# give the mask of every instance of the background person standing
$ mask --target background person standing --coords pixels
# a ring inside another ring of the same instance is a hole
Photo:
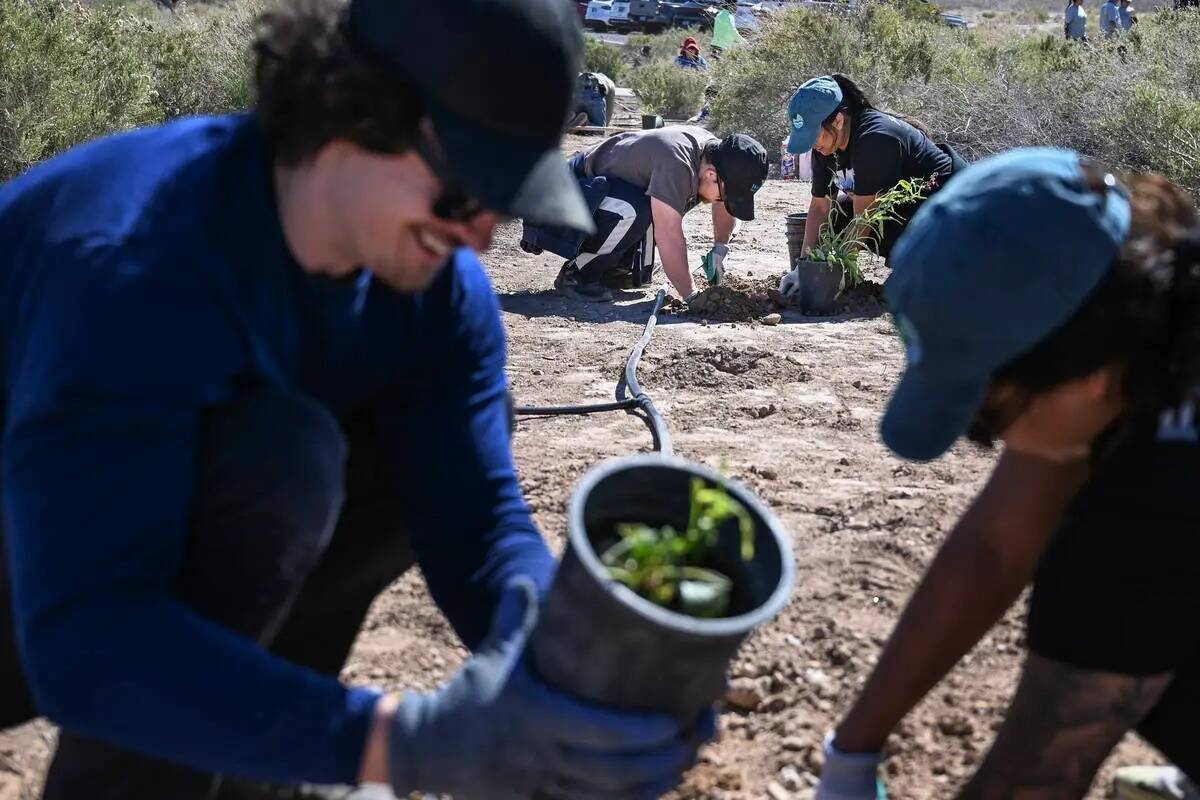
[[[1067,40],[1087,41],[1087,13],[1082,4],[1083,0],[1071,0],[1064,11],[1064,33]]]
[[[1099,25],[1101,32],[1105,38],[1111,39],[1116,37],[1119,33],[1120,29],[1120,15],[1117,3],[1113,0],[1105,0],[1100,9],[1099,16]]]

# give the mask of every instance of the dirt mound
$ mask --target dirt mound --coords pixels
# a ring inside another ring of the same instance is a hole
[[[693,387],[750,388],[781,383],[808,381],[812,378],[808,368],[793,355],[782,356],[754,347],[741,348],[723,345],[708,347],[694,347],[643,363],[647,366],[644,382],[648,387],[678,388]]]
[[[715,322],[752,322],[774,312],[798,308],[795,299],[782,297],[777,288],[782,276],[774,276],[757,279],[727,277],[721,285],[706,289],[698,294],[689,305],[670,297],[664,306],[664,312],[683,316],[696,317]],[[854,313],[880,313],[886,309],[882,284],[868,280],[844,292],[830,316]]]

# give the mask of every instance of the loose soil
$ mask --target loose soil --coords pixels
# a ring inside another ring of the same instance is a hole
[[[907,599],[946,533],[979,488],[995,456],[961,444],[934,464],[910,464],[893,457],[880,443],[876,426],[905,355],[876,291],[887,275],[880,263],[869,263],[860,306],[823,319],[773,307],[769,292],[788,268],[783,215],[807,207],[808,185],[770,180],[757,196],[757,219],[745,225],[726,262],[728,277],[717,311],[663,314],[638,376],[666,418],[678,454],[726,471],[763,497],[790,531],[797,570],[795,597],[776,620],[749,639],[734,665],[719,737],[673,797],[694,800],[749,800],[810,797],[821,766],[821,739],[853,698]],[[562,299],[550,289],[560,262],[549,256],[531,257],[518,249],[519,225],[503,227],[485,261],[495,283],[509,339],[509,375],[518,403],[544,405],[609,400],[653,302],[653,291],[624,291],[613,305],[588,305]],[[1022,658],[1023,624],[1020,603],[907,719],[890,742],[885,770],[893,798],[952,798],[985,753],[1010,697]],[[556,549],[563,544],[565,504],[582,473],[607,458],[650,449],[650,439],[642,422],[624,413],[519,420],[513,446],[522,484],[538,524]],[[346,681],[394,689],[432,687],[452,674],[466,654],[425,592],[418,573],[403,578],[377,600],[343,675]],[[54,734],[50,725],[38,723],[0,735],[0,799],[33,798]],[[1114,765],[1152,761],[1152,751],[1131,736],[1107,764],[1089,798],[1107,797]],[[711,245],[711,227],[702,209],[685,218],[692,262]],[[773,327],[757,321],[777,311],[783,319]],[[571,138],[569,150],[596,139]]]
[[[689,303],[684,303],[680,298],[672,296],[664,304],[665,313],[701,320],[702,324],[713,322],[761,322],[768,314],[790,312],[795,316],[801,316],[795,299],[782,296],[778,289],[783,273],[755,279],[750,271],[746,277],[726,275],[718,286],[706,287]],[[886,311],[882,284],[870,279],[843,292],[830,312],[819,316],[830,317],[847,315],[864,316],[877,315]]]

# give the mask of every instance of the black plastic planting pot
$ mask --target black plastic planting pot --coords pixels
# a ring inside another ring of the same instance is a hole
[[[844,289],[845,272],[841,267],[824,262],[811,261],[802,259],[793,264],[798,271],[799,283],[799,304],[802,314],[827,314],[835,311],[837,299]]]
[[[794,267],[801,258],[807,218],[807,212],[789,213],[786,218],[786,227],[785,231],[789,254],[789,269]]]
[[[650,454],[613,459],[588,472],[569,502],[568,546],[531,642],[534,669],[551,684],[584,699],[619,708],[657,711],[675,715],[685,726],[723,695],[726,669],[746,635],[778,613],[790,595],[794,572],[789,542],[779,522],[749,491],[710,469],[676,458]],[[722,486],[750,512],[755,528],[754,558],[742,560],[739,527],[732,518],[723,524],[712,565],[733,580],[729,617],[704,619],[687,616],[653,604],[609,577],[598,556],[617,540],[616,524],[634,521],[686,530],[690,506],[690,482],[695,475]]]

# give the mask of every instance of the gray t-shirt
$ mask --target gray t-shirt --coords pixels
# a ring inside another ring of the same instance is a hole
[[[583,165],[586,176],[611,176],[645,189],[647,195],[658,199],[683,214],[696,204],[700,164],[705,146],[710,142],[718,142],[718,138],[703,128],[692,126],[671,126],[659,129],[622,133],[612,137],[585,152]]]

